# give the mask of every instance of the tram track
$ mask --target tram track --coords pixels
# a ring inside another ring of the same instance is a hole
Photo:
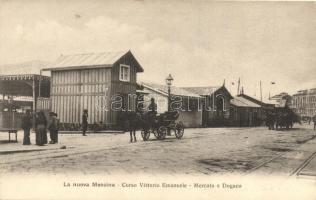
[[[316,156],[316,152],[313,152],[312,154],[307,157],[304,161],[300,163],[298,167],[297,167],[288,175],[291,176],[296,176],[298,177],[303,175],[304,176],[316,176],[315,174],[307,174],[301,173],[304,169]],[[249,175],[252,174],[261,168],[274,161],[286,155],[289,152],[285,152],[273,157],[270,159],[258,165],[247,171],[245,175]]]
[[[294,176],[307,175],[311,176],[311,174],[305,174],[301,173],[304,169],[316,156],[316,152],[315,152],[309,156],[305,161],[301,163],[301,165],[294,170],[290,175],[290,176]],[[314,174],[313,176],[315,176]]]

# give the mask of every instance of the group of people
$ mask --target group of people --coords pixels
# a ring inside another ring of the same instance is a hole
[[[35,137],[35,141],[36,145],[43,146],[43,145],[48,143],[47,132],[48,129],[50,133],[50,140],[49,144],[53,144],[58,143],[59,118],[58,120],[57,116],[57,113],[51,112],[49,114],[49,119],[47,119],[43,111],[40,111],[33,116],[29,110],[27,110],[25,115],[22,119],[22,129],[24,130],[24,134],[23,145],[29,145],[31,144],[30,137],[30,131],[33,126],[33,119],[35,116],[35,133],[36,133]]]

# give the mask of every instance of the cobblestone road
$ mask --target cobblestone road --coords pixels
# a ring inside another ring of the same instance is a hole
[[[254,170],[257,166],[285,153],[293,151],[305,143],[315,138],[315,132],[309,128],[301,127],[288,131],[270,131],[263,127],[258,128],[216,128],[186,129],[184,137],[180,140],[170,137],[162,141],[156,140],[151,136],[152,140],[145,142],[142,141],[138,132],[138,143],[128,143],[129,139],[129,134],[91,134],[86,137],[74,134],[70,135],[64,134],[60,135],[60,144],[56,145],[48,145],[45,147],[37,147],[34,145],[27,147],[29,152],[14,153],[9,151],[0,153],[0,173],[34,173],[63,174],[120,174],[125,173],[132,174],[143,173],[154,174],[208,174],[247,173]],[[18,149],[24,147],[19,143],[17,144],[0,144],[0,148],[4,149],[9,146]],[[63,145],[67,145],[67,149],[59,149]],[[1,136],[0,140],[5,137]],[[282,172],[280,167],[279,171]]]

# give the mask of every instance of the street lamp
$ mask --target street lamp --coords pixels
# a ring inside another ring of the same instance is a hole
[[[171,75],[170,73],[169,75],[166,79],[166,83],[168,87],[168,111],[170,111],[170,101],[171,89],[172,81],[174,80],[172,76]]]

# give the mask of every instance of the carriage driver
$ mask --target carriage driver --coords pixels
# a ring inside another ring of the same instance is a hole
[[[155,103],[155,99],[153,98],[151,98],[151,102],[149,106],[148,107],[148,113],[152,113],[150,114],[155,115],[157,114],[157,104]]]
[[[148,113],[147,111],[148,118],[150,123],[153,124],[157,113],[157,104],[155,103],[155,99],[153,98],[151,98],[151,102],[148,107]]]

